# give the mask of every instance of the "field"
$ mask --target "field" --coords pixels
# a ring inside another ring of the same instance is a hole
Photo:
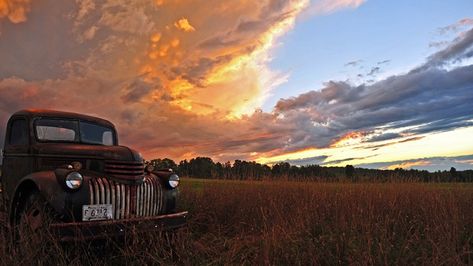
[[[411,264],[450,265],[473,264],[473,184],[369,183],[321,183],[224,181],[184,179],[182,184],[180,208],[190,210],[189,226],[177,234],[172,241],[168,241],[159,233],[134,236],[129,245],[110,243],[106,246],[85,244],[62,247],[54,244],[28,248],[19,254],[1,241],[1,265],[21,264],[66,264],[70,265],[91,264],[182,264],[186,265],[205,264],[255,264],[298,265],[319,264],[323,265],[370,264]]]

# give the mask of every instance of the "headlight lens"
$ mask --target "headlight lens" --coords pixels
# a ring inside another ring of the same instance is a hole
[[[179,178],[177,174],[173,174],[169,176],[169,178],[168,183],[171,188],[176,188],[179,184]]]
[[[65,179],[66,186],[71,189],[77,189],[82,185],[83,179],[82,175],[80,173],[76,172],[72,172],[68,174]]]

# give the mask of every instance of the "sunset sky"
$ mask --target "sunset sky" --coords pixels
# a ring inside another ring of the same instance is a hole
[[[445,170],[453,166],[460,170],[473,168],[473,0],[404,0],[400,1],[374,0],[231,0],[173,0],[100,0],[55,1],[51,0],[0,0],[0,140],[3,146],[6,120],[13,112],[26,108],[43,108],[77,112],[104,117],[116,124],[121,144],[140,150],[146,159],[168,157],[177,161],[198,156],[207,156],[222,162],[235,159],[254,160],[261,163],[289,162],[298,165],[314,164],[344,166],[348,164],[364,167],[390,169],[397,167],[432,170]]]

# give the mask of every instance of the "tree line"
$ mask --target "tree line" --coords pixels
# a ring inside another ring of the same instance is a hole
[[[169,158],[159,159],[155,159],[146,162],[156,167],[154,169],[172,169],[181,176],[186,177],[209,179],[255,180],[281,180],[333,182],[338,181],[367,182],[384,182],[397,181],[406,182],[410,181],[415,182],[473,182],[473,170],[458,171],[453,167],[448,171],[429,172],[425,170],[406,169],[398,168],[391,170],[356,168],[350,164],[343,167],[328,167],[317,165],[298,166],[292,165],[287,162],[280,162],[270,166],[252,161],[235,160],[233,163],[229,162],[224,163],[214,162],[210,157],[198,157],[187,160],[182,160],[178,164]]]

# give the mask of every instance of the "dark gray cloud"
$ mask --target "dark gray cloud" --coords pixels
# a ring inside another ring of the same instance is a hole
[[[316,156],[312,157],[297,159],[285,160],[282,162],[286,162],[291,164],[292,165],[304,166],[311,165],[332,165],[339,164],[344,162],[348,162],[353,160],[357,160],[364,159],[376,156],[377,155],[373,155],[364,157],[354,157],[346,158],[335,160],[330,160],[326,161],[332,156],[323,155],[319,155],[321,156]],[[270,162],[273,163],[277,163],[281,161],[276,161],[274,162]]]
[[[381,68],[379,67],[372,67],[370,71],[370,72],[367,73],[368,76],[373,76],[377,74],[381,71]]]
[[[154,88],[159,89],[160,85],[161,87],[159,80],[155,80],[152,84],[148,82],[143,81],[141,78],[137,78],[137,79],[133,81],[124,88],[124,94],[122,94],[121,98],[124,103],[132,103],[140,101],[141,99],[150,93],[153,89]]]
[[[386,134],[382,134],[374,136],[367,140],[367,142],[373,142],[389,140],[399,138],[403,136],[398,133],[384,133]]]
[[[372,84],[365,84],[354,86],[344,82],[329,81],[320,91],[311,91],[292,98],[282,99],[276,104],[274,111],[281,119],[280,123],[287,123],[293,125],[294,130],[291,134],[289,149],[299,149],[312,146],[319,147],[327,147],[335,140],[351,131],[369,131],[407,128],[401,133],[409,135],[416,135],[455,129],[472,125],[473,113],[473,65],[462,66],[448,70],[440,68],[443,62],[464,58],[467,52],[471,50],[473,42],[473,30],[471,30],[461,39],[455,40],[450,46],[430,57],[428,62],[422,67],[403,75],[392,76]],[[379,140],[397,137],[393,134],[385,136],[378,136]]]
[[[471,57],[473,37],[473,28],[469,29],[463,36],[459,37],[449,46],[444,49],[439,51],[428,58],[428,62],[423,66],[426,67],[441,66],[450,62],[453,61],[453,62],[462,60]]]
[[[353,160],[364,159],[369,158],[374,156],[376,155],[371,155],[373,156],[361,157],[357,157],[345,158],[337,160],[333,160],[324,162],[322,165],[330,165],[339,164],[344,162],[348,162]]]
[[[270,90],[262,85],[275,77],[265,61],[274,39],[289,29],[302,8],[303,0],[271,0],[248,2],[210,0],[204,5],[198,1],[164,1],[163,6],[148,0],[137,0],[125,4],[115,0],[92,1],[61,1],[46,0],[33,4],[27,22],[18,24],[7,23],[2,26],[0,40],[0,124],[4,124],[12,113],[22,108],[46,108],[84,113],[107,118],[115,123],[120,133],[120,142],[142,151],[147,156],[164,156],[177,159],[196,156],[211,156],[215,158],[248,158],[252,152],[266,152],[281,146],[290,134],[288,126],[277,124],[259,126],[274,120],[274,115],[265,113],[228,121],[227,117],[240,110],[244,104],[255,108]],[[181,20],[185,20],[194,30],[185,32],[174,26]],[[204,47],[198,45],[213,38],[221,42]],[[243,64],[228,68],[236,59]],[[2,126],[0,130],[1,141],[4,134]]]
[[[438,121],[432,122],[420,128],[410,130],[409,132],[417,134],[422,134],[431,132],[435,131],[436,132],[441,132],[448,131],[454,128],[458,128],[467,127],[473,126],[473,121],[468,121],[468,119],[471,119],[471,116],[466,116],[464,117],[455,118],[447,119],[443,119]]]
[[[384,60],[377,62],[377,65],[381,65],[390,63],[392,61],[389,59],[385,59],[387,60]]]
[[[304,166],[305,165],[320,165],[330,156],[322,155],[320,156],[310,157],[301,159],[285,160],[284,162],[290,163],[292,165]]]
[[[382,168],[397,167],[407,169],[427,170],[432,172],[440,170],[442,171],[446,170],[448,171],[451,167],[455,167],[458,171],[467,170],[473,169],[473,154],[471,155],[458,156],[450,157],[435,157],[419,158],[407,160],[403,160],[387,162],[377,162],[373,163],[363,164],[356,165],[356,167],[367,168],[372,168],[377,169]]]
[[[397,144],[402,143],[419,140],[424,138],[424,136],[414,136],[416,137],[412,137],[396,141],[389,142],[380,144],[372,145],[367,146],[357,147],[357,149],[370,149],[373,151],[375,151],[379,149],[380,148]],[[390,139],[394,139],[394,134],[393,136],[392,134]],[[370,138],[367,142],[372,142],[371,140]],[[373,142],[376,141],[382,141],[380,140],[374,140]]]
[[[429,48],[441,48],[446,46],[451,42],[445,41],[433,41],[429,43]]]
[[[213,0],[203,7],[197,2],[167,1],[165,6],[155,7],[153,1],[133,1],[125,6],[115,1],[84,1],[68,2],[47,0],[40,3],[28,16],[28,23],[21,24],[21,28],[3,28],[0,43],[0,124],[4,124],[11,113],[22,108],[49,108],[74,111],[104,117],[116,123],[124,144],[132,146],[154,157],[187,158],[200,155],[210,156],[218,160],[248,159],[253,152],[265,157],[310,147],[327,147],[342,136],[352,131],[371,132],[410,126],[404,133],[413,135],[442,131],[470,125],[472,116],[472,65],[448,70],[440,69],[448,62],[471,57],[471,31],[465,34],[440,54],[433,55],[425,66],[404,75],[394,76],[378,82],[355,86],[346,82],[330,81],[321,90],[304,93],[296,97],[279,101],[272,113],[259,112],[229,121],[225,119],[233,108],[240,105],[235,99],[259,98],[267,88],[260,88],[258,77],[266,67],[236,69],[230,76],[231,82],[211,88],[204,88],[203,79],[214,69],[219,69],[240,56],[248,57],[254,49],[262,47],[261,40],[269,34],[273,38],[271,28],[279,24],[293,24],[284,19],[292,17],[297,1],[273,0],[243,3]],[[182,32],[171,26],[182,17],[186,17],[196,30],[192,32]],[[176,87],[176,93],[170,88],[183,78],[197,88]],[[161,80],[160,86],[150,79],[157,77]],[[158,32],[161,37],[159,41],[151,41]],[[199,109],[222,110],[198,113]],[[0,142],[4,132],[0,131]]]
[[[221,35],[217,36],[214,36],[207,39],[201,42],[198,46],[199,48],[204,49],[208,49],[208,50],[217,48],[221,48],[229,46],[235,46],[239,45],[240,41],[241,40],[233,39],[232,38],[225,35]]]
[[[294,16],[297,11],[292,5],[292,1],[282,0],[271,0],[261,6],[260,10],[260,14],[256,17],[250,19],[242,17],[235,27],[230,29],[229,30],[206,39],[202,41],[198,44],[198,47],[204,49],[216,49],[224,47],[241,46],[245,47],[245,52],[250,52],[256,48],[259,41],[256,37],[263,32],[270,30],[276,24],[289,18]]]
[[[459,31],[461,29],[465,27],[473,25],[473,19],[471,18],[466,18],[462,19],[457,22],[447,26],[439,28],[438,31],[439,34],[455,33]]]
[[[358,66],[359,64],[363,62],[363,60],[359,59],[357,60],[351,61],[346,63],[344,66],[347,67],[347,66],[354,67]]]

